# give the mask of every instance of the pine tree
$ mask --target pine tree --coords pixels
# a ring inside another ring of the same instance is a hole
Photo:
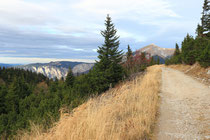
[[[180,55],[180,52],[178,44],[176,42],[175,53],[174,51],[174,56],[176,56]]]
[[[97,52],[99,53],[98,57],[99,61],[96,61],[96,70],[98,74],[99,79],[102,87],[100,91],[103,91],[108,89],[109,87],[109,85],[115,85],[118,81],[122,80],[124,74],[123,71],[124,71],[123,68],[120,63],[122,62],[122,50],[120,51],[118,50],[120,42],[119,41],[119,36],[116,35],[117,31],[115,28],[114,24],[113,24],[110,16],[108,14],[105,22],[106,29],[103,31],[101,31],[101,35],[103,36],[105,40],[103,45],[100,47],[99,48]]]
[[[209,41],[210,35],[210,1],[208,0],[204,0],[203,11],[202,13],[201,24],[202,22],[201,27],[199,24],[196,31],[197,31],[197,36],[195,40],[195,47],[196,61],[197,61],[204,67],[208,67],[210,64],[209,58],[210,50],[210,39]]]
[[[210,32],[210,3],[209,5],[210,2],[208,0],[204,0],[203,10],[202,15],[201,21],[203,30],[205,31],[203,32]]]
[[[178,64],[182,63],[181,54],[178,44],[176,43],[175,47],[175,51],[173,56],[171,57],[169,61],[167,60],[168,65],[169,63],[174,64]]]
[[[72,71],[71,67],[70,66],[69,69],[68,74],[67,74],[65,83],[67,84],[65,85],[70,87],[73,86],[73,85],[75,78]]]
[[[183,63],[182,62],[181,52],[180,51],[179,46],[176,46],[179,48],[177,48],[179,53],[178,54],[176,57],[178,65],[179,64]],[[177,45],[178,45],[178,44],[177,43]]]
[[[131,60],[130,59],[132,55],[132,51],[129,45],[128,44],[127,53],[127,60]]]
[[[130,75],[133,63],[133,58],[132,54],[133,54],[131,49],[130,46],[131,45],[128,45],[127,50],[126,57],[127,59],[125,63],[124,64],[126,72],[126,76]]]
[[[197,26],[196,32],[197,36],[198,37],[202,37],[203,35],[203,31],[204,33],[203,28],[199,23]]]
[[[195,43],[196,54],[197,52],[196,61],[197,61],[202,65],[200,66],[206,67],[210,66],[210,40],[205,37],[201,37],[203,38],[196,38]]]
[[[0,114],[6,113],[5,99],[5,94],[6,96],[7,92],[5,85],[1,85],[0,83]]]
[[[183,43],[182,41],[182,59],[185,64],[190,64],[190,65],[194,64],[196,60],[196,56],[197,54],[195,50],[195,41],[193,37],[188,34],[187,34],[186,38],[185,36]]]
[[[208,41],[208,43],[204,50],[203,50],[201,54],[198,58],[198,60],[202,67],[209,67],[210,65],[210,41]]]
[[[29,96],[31,92],[28,85],[24,80],[21,76],[21,79],[20,77],[16,78],[16,76],[9,87],[8,93],[5,98],[6,98],[7,103],[6,101],[7,110],[10,111],[20,112],[19,111],[19,107],[18,109],[19,104],[19,100],[23,99],[28,96]]]

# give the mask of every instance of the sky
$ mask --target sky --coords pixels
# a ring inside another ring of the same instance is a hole
[[[203,0],[0,0],[0,63],[17,64],[24,64],[40,62],[44,63],[52,61],[71,61],[94,62],[97,57],[97,48],[102,44],[104,40],[99,32],[105,29],[104,22],[108,13],[110,15],[120,37],[120,45],[119,49],[126,51],[128,43],[134,51],[152,43],[165,48],[174,48],[176,43],[181,44],[181,43],[186,35],[188,33],[194,36],[196,27],[200,20],[203,4]]]

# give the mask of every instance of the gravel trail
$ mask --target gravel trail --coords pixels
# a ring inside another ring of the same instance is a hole
[[[167,68],[163,67],[162,70],[162,90],[160,94],[161,102],[160,107],[160,111],[159,109],[160,115],[157,123],[157,127],[155,130],[155,137],[159,140],[210,140],[210,88],[203,84],[190,77],[179,71],[172,69]]]

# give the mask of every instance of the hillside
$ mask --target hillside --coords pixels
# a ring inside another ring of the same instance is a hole
[[[152,66],[147,69],[147,73],[143,77],[139,76],[135,79],[121,84],[101,95],[101,96],[92,98],[88,101],[74,110],[72,113],[62,113],[60,120],[53,128],[49,130],[45,133],[40,129],[41,127],[34,126],[32,133],[23,133],[19,137],[24,140],[32,139],[41,140],[45,139],[56,140],[67,140],[65,139],[74,140],[96,139],[105,140],[115,140],[119,139],[122,140],[126,140],[130,139],[133,140],[146,139],[150,138],[153,126],[154,125],[158,107],[158,96],[160,84],[160,72],[161,74],[160,66]]]
[[[25,140],[31,139],[42,140],[63,140],[67,139],[74,140],[98,139],[103,140],[128,140],[151,139],[192,139],[209,139],[209,123],[210,118],[209,103],[210,92],[208,87],[183,73],[168,67],[158,66],[153,66],[148,68],[145,75],[136,77],[136,79],[122,83],[121,84],[97,97],[93,97],[83,104],[69,113],[68,110],[61,109],[61,118],[54,126],[54,127],[46,131],[43,131],[41,126],[32,125],[32,132],[25,132],[19,133],[19,138]],[[189,68],[188,73],[198,73],[198,65],[192,66],[182,66],[176,65],[175,68],[184,69]],[[208,76],[208,69],[201,69],[202,73],[201,78],[206,73]]]
[[[74,75],[86,73],[95,65],[92,63],[77,62],[63,61],[58,61],[56,62],[44,63],[40,63],[30,64],[26,65],[16,66],[16,68],[22,68],[20,69],[31,70],[29,71],[40,73],[48,77],[49,78],[53,78],[57,77],[59,79],[66,76],[68,72],[69,68],[70,67],[71,67]]]

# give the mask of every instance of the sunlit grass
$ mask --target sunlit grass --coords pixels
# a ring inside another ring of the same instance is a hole
[[[47,139],[52,140],[115,140],[137,140],[151,137],[152,128],[155,122],[157,116],[157,112],[159,103],[158,94],[160,90],[161,70],[160,66],[152,66],[147,69],[147,73],[143,76],[144,77],[140,76],[135,79],[131,81],[125,82],[112,89],[98,97],[92,98],[84,104],[75,109],[73,113],[63,114],[62,115],[59,122],[51,129],[46,133],[40,133],[38,129],[34,129],[31,133],[25,133],[20,138],[26,140],[32,139],[41,140]]]

